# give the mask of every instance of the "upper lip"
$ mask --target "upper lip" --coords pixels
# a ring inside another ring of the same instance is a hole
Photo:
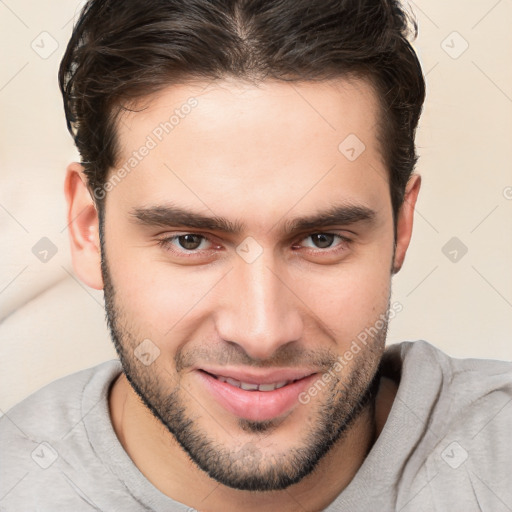
[[[264,369],[258,370],[253,368],[249,369],[244,369],[228,367],[199,367],[198,369],[216,376],[221,376],[234,379],[241,382],[252,384],[269,384],[281,382],[298,380],[316,373],[310,369],[287,368],[277,369]]]

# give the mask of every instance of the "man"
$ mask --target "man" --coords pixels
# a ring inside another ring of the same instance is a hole
[[[120,358],[54,382],[17,405],[1,419],[1,510],[308,511],[430,511],[511,510],[512,496],[507,480],[511,459],[512,380],[509,362],[453,360],[426,342],[404,343],[385,349],[387,322],[401,305],[390,303],[391,278],[402,266],[410,240],[420,177],[413,173],[416,160],[414,137],[426,91],[419,62],[407,39],[409,22],[397,1],[230,0],[94,1],[87,2],[63,58],[59,76],[68,123],[83,161],[69,165],[65,185],[74,269],[85,284],[104,291],[108,324]]]

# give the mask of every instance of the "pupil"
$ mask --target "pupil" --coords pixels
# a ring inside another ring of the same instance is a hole
[[[334,238],[334,235],[330,234],[320,233],[321,234],[317,234],[313,235],[313,238],[316,245],[320,248],[327,248],[331,246],[333,242]]]
[[[200,245],[201,241],[201,237],[197,235],[189,234],[187,235],[183,235],[179,237],[179,242],[182,247],[186,249],[191,250],[195,249]]]

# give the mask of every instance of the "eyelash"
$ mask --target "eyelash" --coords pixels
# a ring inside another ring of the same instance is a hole
[[[201,237],[204,240],[218,246],[220,244],[216,244],[207,236],[199,233],[185,232],[180,234],[167,237],[158,240],[158,245],[166,250],[167,250],[180,257],[191,258],[204,256],[204,252],[208,252],[214,249],[209,249],[197,250],[199,249],[188,250],[184,249],[180,250],[175,249],[173,242],[183,236],[189,235],[193,235]],[[337,233],[325,232],[320,231],[310,233],[302,237],[298,242],[301,242],[314,235],[322,234],[336,237],[340,243],[333,248],[329,247],[324,249],[320,248],[315,249],[308,247],[304,247],[314,254],[326,254],[333,255],[339,252],[343,252],[352,241],[352,240]]]

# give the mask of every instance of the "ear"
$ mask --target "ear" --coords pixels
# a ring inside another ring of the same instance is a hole
[[[64,190],[67,202],[67,218],[70,238],[72,261],[75,272],[86,285],[99,290],[103,289],[103,283],[101,271],[101,255],[99,235],[99,219],[97,210],[92,197],[87,186],[87,179],[84,173],[83,166],[75,162],[68,165],[66,176]]]
[[[402,267],[409,244],[411,239],[413,226],[414,211],[421,184],[421,176],[417,174],[413,174],[408,181],[405,192],[403,203],[398,213],[397,222],[396,245],[393,266],[393,273],[397,273]]]

